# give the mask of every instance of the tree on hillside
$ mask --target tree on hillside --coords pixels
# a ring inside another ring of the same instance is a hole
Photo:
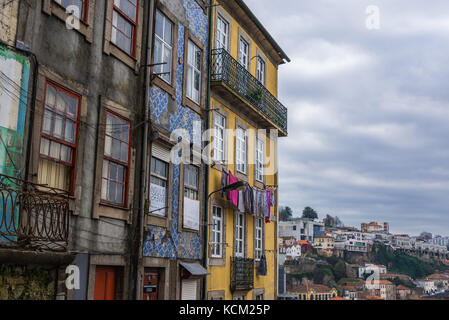
[[[336,264],[334,268],[335,275],[336,281],[339,281],[341,279],[346,277],[346,266],[344,261],[343,260],[339,260]]]
[[[288,207],[282,207],[282,209],[280,211],[280,220],[283,221],[288,221],[292,216],[292,212],[291,208],[287,206]]]
[[[306,218],[314,220],[319,218],[317,212],[313,209],[309,207],[306,207],[303,211],[302,218]]]

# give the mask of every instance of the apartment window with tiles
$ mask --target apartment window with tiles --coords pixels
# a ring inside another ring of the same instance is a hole
[[[244,257],[244,233],[245,217],[244,213],[238,212],[236,212],[235,215],[235,256],[238,257]]]
[[[38,175],[38,180],[40,184],[44,184],[50,187],[67,191],[72,193],[73,189],[76,147],[77,148],[76,142],[78,133],[78,127],[80,103],[80,97],[52,83],[46,82],[45,89],[44,110],[41,134],[40,147],[40,155]]]
[[[116,205],[125,206],[127,201],[127,183],[129,168],[130,140],[131,129],[130,122],[108,112],[106,114],[105,137],[102,177],[101,200]]]
[[[245,67],[245,69],[248,69],[249,65],[249,45],[241,36],[239,46],[239,61],[241,65]]]
[[[216,49],[224,49],[228,51],[229,51],[228,45],[229,37],[229,25],[222,17],[218,16],[217,16],[216,37]]]
[[[186,93],[186,96],[193,101],[198,104],[200,104],[201,92],[201,83],[202,61],[202,53],[201,49],[190,40],[188,42],[187,65]]]
[[[262,58],[258,57],[257,56],[256,71],[256,76],[258,80],[259,81],[264,85],[265,85],[266,73],[266,66],[265,62]]]
[[[247,145],[246,130],[242,129],[243,128],[238,127],[236,131],[236,156],[237,164],[236,162],[237,170],[241,173],[246,174],[247,172],[246,154],[247,150]]]
[[[154,64],[161,64],[154,67],[155,73],[159,75],[159,77],[171,85],[172,74],[172,65],[173,43],[173,24],[160,10],[156,10],[155,34],[154,55]]]
[[[137,23],[137,14],[138,0],[114,0],[112,23],[112,29],[111,42],[113,43],[122,50],[131,56],[135,56],[135,47]]]
[[[165,217],[167,212],[165,206],[167,206],[168,198],[168,187],[169,183],[168,179],[169,171],[169,167],[168,163],[152,156],[151,162],[151,166],[150,187],[151,198],[157,199],[157,204],[155,204],[156,200],[151,202],[150,212],[155,215]]]
[[[226,122],[226,118],[220,114],[216,112],[215,111],[214,120],[214,160],[218,162],[224,162],[225,158],[225,136]]]
[[[87,19],[88,4],[88,0],[54,0],[55,2],[59,4],[66,9],[70,7],[75,7],[78,9],[73,12],[74,16],[81,20],[86,21]]]
[[[199,168],[195,166],[191,165],[185,165],[184,170],[184,196],[192,200],[199,200]]]
[[[260,260],[262,255],[263,249],[263,219],[259,218],[255,218],[255,260]]]
[[[223,221],[223,210],[221,207],[213,206],[212,215],[212,231],[211,236],[212,240],[211,247],[211,256],[215,258],[221,258],[222,256]]]
[[[260,182],[263,182],[264,172],[264,166],[265,158],[264,160],[265,149],[265,145],[264,141],[260,139],[256,139],[256,180]]]

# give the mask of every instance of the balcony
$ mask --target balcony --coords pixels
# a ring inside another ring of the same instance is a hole
[[[231,291],[250,290],[254,288],[254,259],[249,259],[233,257],[231,259]]]
[[[69,199],[68,194],[42,185],[38,185],[5,175],[0,174],[0,247],[16,249],[47,251],[60,251],[64,252],[67,250],[69,223]]]
[[[218,93],[229,101],[243,113],[255,121],[261,126],[268,129],[277,129],[279,132],[279,136],[287,136],[288,132],[287,127],[287,109],[266,89],[264,85],[260,82],[237,61],[224,49],[216,49],[212,51],[212,66],[211,85]]]

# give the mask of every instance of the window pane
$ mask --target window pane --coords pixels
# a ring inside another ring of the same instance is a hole
[[[49,149],[50,141],[46,139],[42,138],[41,140],[40,153],[43,155],[49,155]]]
[[[163,34],[164,20],[162,13],[158,10],[157,9],[156,14],[155,32],[160,38],[163,38]]]
[[[69,142],[74,143],[75,129],[75,124],[73,121],[67,120],[66,119],[65,126],[65,141]]]
[[[166,18],[165,19],[165,23],[164,36],[163,38],[166,43],[170,45],[174,44],[172,42],[173,24]]]

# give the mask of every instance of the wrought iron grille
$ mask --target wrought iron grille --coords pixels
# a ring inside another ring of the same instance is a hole
[[[37,250],[66,251],[68,239],[69,221],[69,197],[67,193],[55,189],[40,185],[35,184],[5,175],[0,174],[0,246],[5,247],[15,247],[28,250]]]
[[[211,81],[222,81],[242,98],[248,102],[273,122],[287,134],[287,109],[267,90],[263,84],[259,81],[224,49],[214,49],[212,52],[212,72]]]
[[[231,291],[242,290],[249,290],[253,289],[254,285],[254,259],[248,259],[235,257],[231,257]]]

